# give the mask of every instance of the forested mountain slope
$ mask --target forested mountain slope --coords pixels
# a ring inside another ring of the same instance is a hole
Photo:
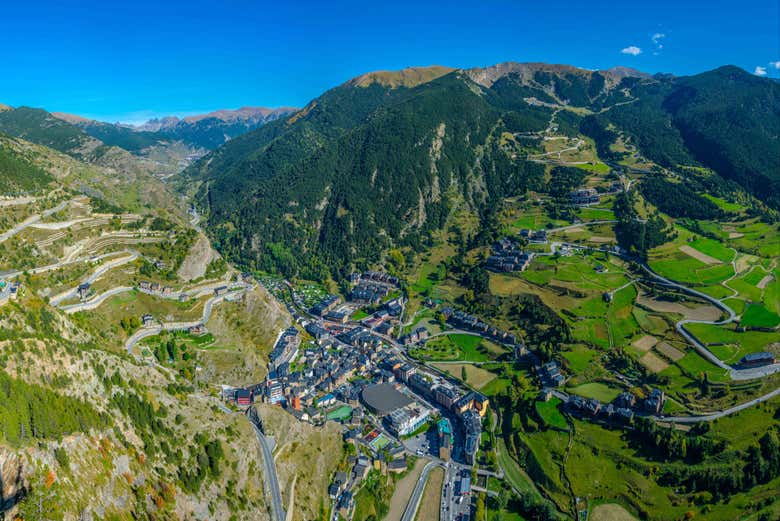
[[[780,155],[775,152],[780,149],[780,83],[754,76],[736,67],[726,66],[712,71],[689,77],[662,77],[639,82],[630,90],[637,99],[634,103],[617,106],[593,117],[601,127],[612,125],[625,131],[636,139],[639,147],[649,158],[664,166],[673,167],[683,164],[699,163],[714,170],[723,177],[734,180],[757,196],[776,207],[780,206]],[[597,140],[605,135],[592,134]]]
[[[91,137],[79,128],[60,119],[41,109],[26,107],[18,108],[0,111],[0,132],[76,156],[85,156],[103,143]]]
[[[776,180],[780,178],[777,151],[780,85],[729,67],[687,78],[653,77],[632,70],[590,71],[559,65],[506,63],[487,68],[454,71],[444,75],[401,72],[402,79],[393,79],[392,73],[369,74],[328,91],[294,115],[231,141],[185,171],[182,181],[202,181],[197,200],[207,214],[209,231],[222,251],[247,266],[319,278],[377,262],[388,247],[395,245],[418,246],[428,233],[443,226],[453,206],[463,204],[485,216],[495,200],[538,187],[544,177],[544,165],[529,160],[534,146],[506,147],[507,134],[523,141],[523,133],[544,131],[548,127],[571,137],[583,133],[594,138],[602,159],[617,159],[622,153],[610,148],[621,135],[635,144],[639,151],[662,167],[706,166],[744,186],[771,204],[778,205]]]

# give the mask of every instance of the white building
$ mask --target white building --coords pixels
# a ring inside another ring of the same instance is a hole
[[[404,436],[410,434],[423,425],[428,419],[430,415],[430,410],[419,406],[408,406],[396,410],[392,412],[386,417],[391,431],[398,436]]]

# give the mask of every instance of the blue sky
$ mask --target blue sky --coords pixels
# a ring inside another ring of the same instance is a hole
[[[137,121],[163,114],[183,115],[239,106],[301,106],[327,89],[367,71],[436,64],[458,67],[484,66],[508,60],[564,63],[589,68],[606,68],[620,64],[647,71],[692,74],[730,63],[772,77],[780,76],[780,11],[777,0],[733,1],[667,1],[639,2],[487,0],[418,1],[364,2],[270,2],[246,0],[145,0],[109,1],[31,0],[5,3],[0,16],[0,52],[3,67],[0,76],[0,102],[15,106],[28,105],[112,121]]]

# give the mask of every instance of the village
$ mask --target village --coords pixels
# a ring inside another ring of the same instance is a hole
[[[269,358],[269,374],[265,381],[247,388],[225,388],[222,397],[243,409],[256,401],[279,405],[300,421],[318,425],[330,420],[343,424],[343,440],[356,445],[357,455],[350,458],[351,474],[337,473],[329,490],[337,511],[346,519],[351,519],[354,493],[371,468],[388,472],[404,472],[415,457],[430,458],[463,470],[454,472],[452,507],[467,513],[470,507],[461,499],[471,493],[471,467],[476,463],[485,416],[489,407],[488,398],[457,380],[421,364],[407,355],[407,349],[428,340],[428,331],[421,327],[394,338],[401,331],[400,322],[404,307],[398,280],[384,273],[367,272],[350,276],[352,287],[346,302],[336,295],[324,296],[306,309],[296,292],[287,307],[297,324],[280,332]],[[491,327],[476,318],[445,307],[443,312],[449,324],[457,330],[465,329],[514,347],[517,340],[514,335]]]
[[[472,489],[472,470],[476,469],[489,398],[462,382],[408,355],[410,350],[425,344],[432,337],[427,327],[401,327],[405,305],[397,278],[380,272],[353,273],[347,301],[334,294],[307,296],[296,291],[288,281],[275,289],[293,297],[286,305],[296,324],[280,332],[269,357],[269,374],[263,382],[246,388],[225,388],[222,398],[246,409],[257,401],[279,406],[300,421],[320,425],[330,421],[342,424],[344,441],[355,445],[356,455],[349,458],[350,473],[339,472],[328,489],[336,511],[345,519],[351,519],[355,494],[372,468],[382,472],[403,472],[410,468],[410,461],[420,456],[451,466],[451,497],[446,507],[468,513],[468,506],[460,507]],[[475,335],[508,348],[512,360],[529,362],[541,385],[540,402],[558,397],[573,416],[599,423],[630,423],[635,415],[659,414],[663,409],[665,393],[654,388],[645,398],[624,392],[612,404],[568,394],[558,389],[567,381],[558,362],[542,363],[515,334],[490,325],[480,318],[444,304],[436,309],[452,333]],[[519,250],[517,244],[506,239],[493,245],[494,256],[502,255],[501,260],[487,263],[498,271],[522,269],[532,256]],[[437,307],[433,301],[425,301],[426,307]]]

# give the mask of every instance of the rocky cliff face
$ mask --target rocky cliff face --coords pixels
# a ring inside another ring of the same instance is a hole
[[[25,466],[20,456],[16,453],[0,447],[0,512],[13,516],[17,510],[16,506],[20,500],[25,495],[27,484],[25,480]]]

